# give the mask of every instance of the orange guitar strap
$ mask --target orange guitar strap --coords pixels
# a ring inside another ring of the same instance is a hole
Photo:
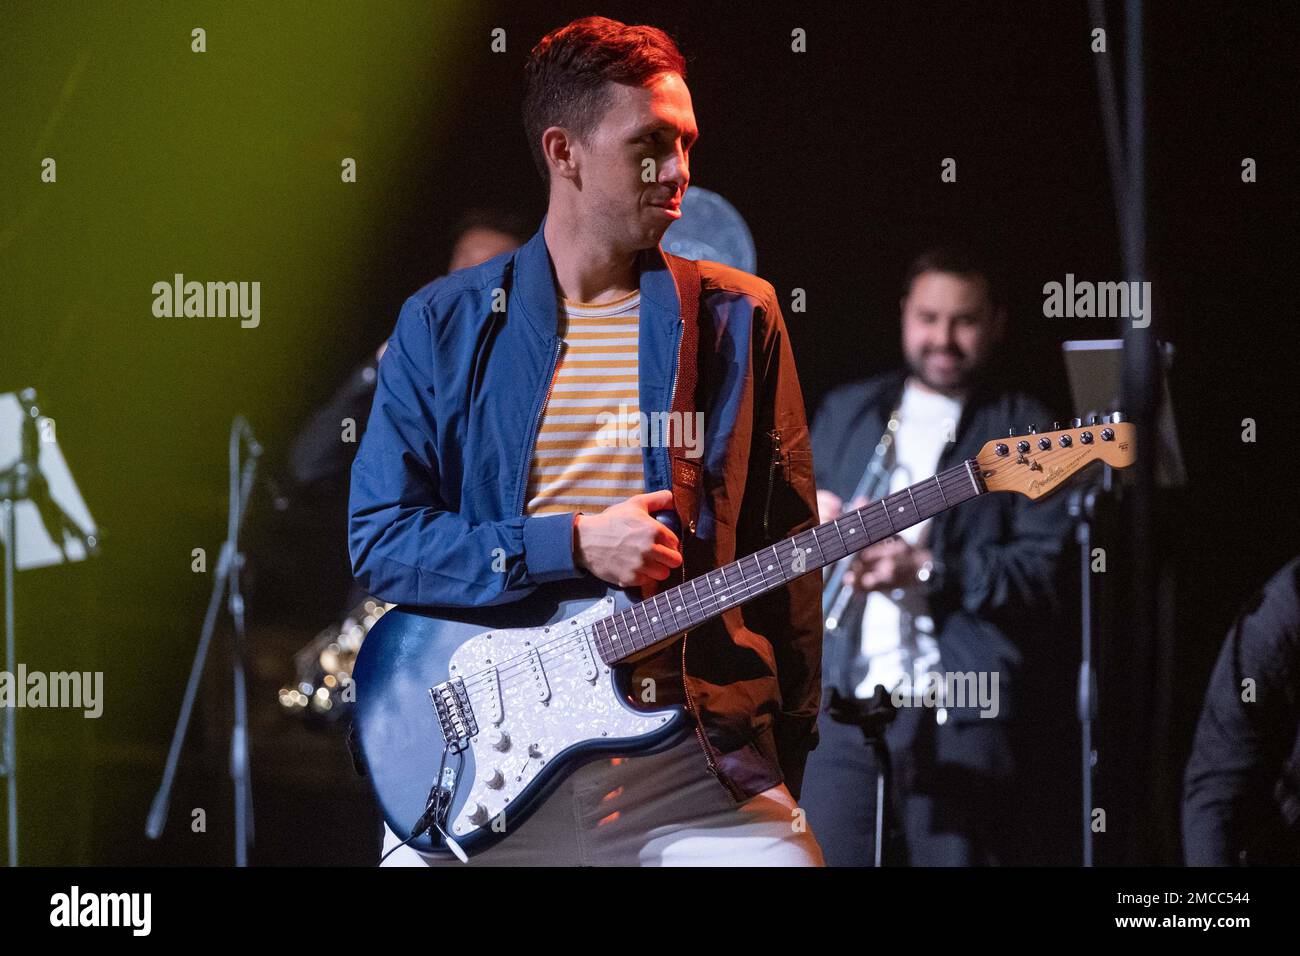
[[[664,253],[664,257],[673,275],[678,293],[683,326],[678,355],[678,368],[668,431],[671,471],[671,482],[675,508],[680,520],[684,555],[686,537],[694,534],[699,516],[702,491],[702,455],[688,458],[683,427],[697,409],[697,389],[699,382],[699,305],[701,286],[699,266],[694,261]],[[688,576],[685,562],[682,567],[683,581]],[[702,441],[703,435],[697,430],[695,434],[698,441]]]

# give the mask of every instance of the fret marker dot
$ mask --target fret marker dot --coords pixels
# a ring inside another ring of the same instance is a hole
[[[656,623],[658,619],[657,616],[651,618],[651,623]]]
[[[772,570],[773,566],[769,564],[767,567],[767,570]]]
[[[634,632],[637,629],[636,626],[632,626],[629,630]]]
[[[676,608],[677,611],[681,611],[683,606],[679,605]]]
[[[849,533],[851,534],[855,533],[856,529],[853,529],[851,528]]]

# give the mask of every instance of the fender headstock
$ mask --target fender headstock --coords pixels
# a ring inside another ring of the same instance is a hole
[[[981,477],[988,491],[1016,492],[1037,499],[1053,492],[1069,478],[1095,461],[1101,461],[1117,468],[1129,467],[1136,458],[1135,425],[1124,421],[1118,412],[1085,425],[1075,418],[1070,427],[1010,436],[986,442],[975,458]]]

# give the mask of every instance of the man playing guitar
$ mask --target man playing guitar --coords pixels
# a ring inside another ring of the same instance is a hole
[[[682,279],[690,269],[658,248],[689,184],[689,152],[698,135],[681,52],[661,30],[590,16],[553,31],[539,42],[528,59],[524,122],[535,163],[549,186],[548,212],[538,233],[523,248],[433,282],[407,300],[382,360],[371,418],[352,471],[349,543],[355,577],[368,592],[401,605],[479,609],[518,601],[537,591],[600,581],[649,594],[687,563],[698,574],[818,524],[808,425],[785,325],[770,283],[718,263],[698,262],[698,350],[684,349]],[[819,577],[810,575],[689,631],[689,638],[640,661],[632,687],[644,703],[685,705],[695,719],[694,734],[650,756],[598,759],[572,772],[510,838],[472,858],[485,865],[822,865],[822,853],[795,802],[807,753],[816,743],[822,633]],[[615,440],[640,417],[672,408],[685,363],[699,363],[683,380],[699,382],[689,400],[703,427],[698,463],[699,514],[685,516],[679,535],[652,516],[674,508],[674,487],[691,468],[652,443]],[[418,853],[385,826],[386,862],[407,866],[456,861]]]

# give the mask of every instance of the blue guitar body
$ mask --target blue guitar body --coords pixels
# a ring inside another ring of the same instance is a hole
[[[693,721],[682,708],[634,709],[625,668],[603,663],[589,634],[592,622],[633,604],[627,593],[592,578],[541,586],[522,601],[487,608],[422,610],[397,608],[387,612],[368,634],[355,663],[354,736],[369,774],[371,785],[389,827],[405,839],[433,803],[442,800],[441,827],[468,854],[475,854],[513,833],[568,774],[583,764],[602,757],[642,755],[668,748],[692,731]],[[412,840],[410,845],[425,853],[452,854],[437,828]],[[441,773],[441,794],[434,790]]]

